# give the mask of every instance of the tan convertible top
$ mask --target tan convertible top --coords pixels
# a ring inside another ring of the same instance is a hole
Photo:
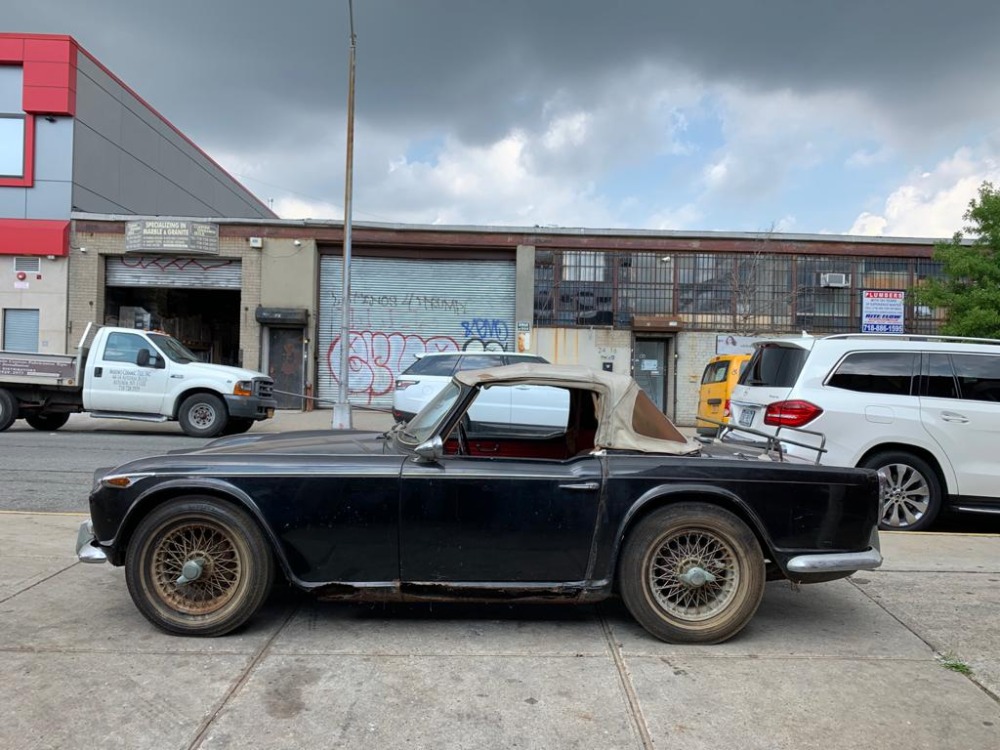
[[[525,383],[542,386],[561,387],[592,390],[598,394],[598,427],[594,442],[597,448],[634,450],[645,452],[678,455],[693,453],[700,449],[700,445],[684,436],[669,419],[656,408],[632,377],[577,366],[530,363],[520,363],[508,366],[460,372],[454,376],[457,381],[468,386]]]

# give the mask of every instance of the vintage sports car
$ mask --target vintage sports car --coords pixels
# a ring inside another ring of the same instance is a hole
[[[159,628],[175,634],[219,636],[245,623],[265,601],[275,573],[322,598],[397,601],[439,600],[595,602],[618,594],[636,619],[653,635],[669,642],[716,643],[734,636],[754,615],[769,577],[817,583],[881,565],[877,534],[880,484],[875,471],[707,455],[705,447],[684,437],[629,376],[556,365],[518,364],[487,370],[460,372],[415,418],[384,433],[314,431],[226,437],[195,450],[138,460],[97,473],[90,501],[91,520],[82,524],[76,548],[81,560],[124,565],[129,592],[141,613]],[[565,427],[470,420],[470,406],[486,389],[514,389],[530,384],[567,391]]]

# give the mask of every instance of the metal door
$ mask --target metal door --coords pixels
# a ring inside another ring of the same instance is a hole
[[[267,348],[266,359],[267,373],[274,381],[274,395],[279,409],[303,409],[303,400],[300,395],[304,393],[305,377],[305,364],[304,360],[305,348],[304,330],[300,328],[282,328],[268,327],[266,336]]]
[[[634,349],[633,374],[636,381],[662,412],[666,413],[667,359],[667,340],[636,339]]]

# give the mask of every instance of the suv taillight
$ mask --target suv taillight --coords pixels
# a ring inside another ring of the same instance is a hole
[[[418,383],[420,381],[406,380],[397,380],[395,383],[395,390],[404,390],[409,387]]]
[[[730,399],[726,399],[724,406],[723,413],[723,417],[727,419],[731,416],[730,403]]]
[[[823,413],[823,409],[807,401],[799,400],[791,400],[769,404],[766,409],[763,423],[770,426],[801,427],[812,421]]]

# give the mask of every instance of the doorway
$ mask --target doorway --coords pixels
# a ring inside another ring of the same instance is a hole
[[[669,416],[668,409],[669,404],[669,361],[670,338],[636,338],[633,347],[633,377],[654,403],[660,411]]]
[[[304,329],[300,328],[272,327],[265,328],[265,347],[264,358],[267,374],[274,380],[274,395],[279,409],[302,409],[305,384],[305,340]]]

